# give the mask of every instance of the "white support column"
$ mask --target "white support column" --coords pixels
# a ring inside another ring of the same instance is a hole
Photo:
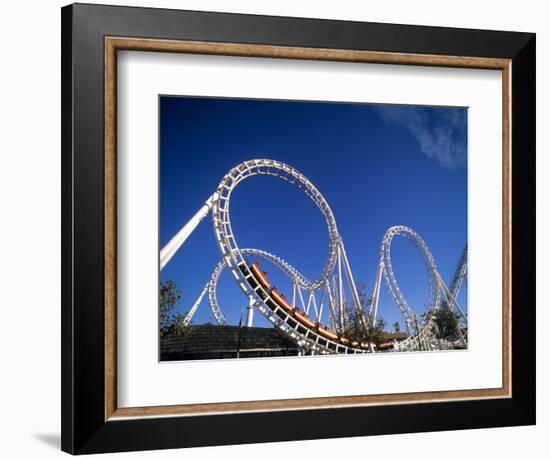
[[[215,194],[214,194],[208,198],[208,199],[201,208],[172,238],[162,249],[160,253],[160,270],[162,270],[191,234],[195,230],[198,225],[208,214],[210,212]]]
[[[336,276],[334,273],[332,276],[332,284],[333,310],[336,317],[339,313],[339,309],[337,293],[338,295]],[[338,320],[339,322],[339,317]]]
[[[249,300],[249,304],[247,308],[247,316],[246,327],[252,327],[253,325],[254,303],[255,304],[254,300],[250,298]]]
[[[377,268],[375,283],[372,294],[370,312],[372,323],[376,322],[380,293],[382,280],[382,276],[384,268],[384,264],[381,260]]]
[[[322,318],[322,314],[324,307],[325,292],[325,288],[323,287],[322,287],[320,292],[319,303],[319,310],[318,317],[317,321],[321,322]]]
[[[306,305],[303,297],[301,288],[299,287],[297,288],[298,292],[298,293],[302,307],[302,310],[307,313],[306,309]]]
[[[339,318],[341,329],[344,329],[344,315],[343,292],[342,272],[341,253],[340,246],[339,244],[337,250],[338,272],[338,283],[339,305]]]
[[[328,278],[325,283],[325,286],[327,298],[329,306],[329,316],[332,321],[332,325],[334,329],[340,330],[338,321],[336,318],[336,312],[335,308],[334,299],[330,285],[330,282]]]
[[[183,325],[185,326],[189,325],[201,302],[208,289],[208,282],[205,287],[203,289],[199,296],[191,308],[185,316],[183,320]]]
[[[348,283],[348,287],[350,288],[353,300],[357,309],[361,309],[361,305],[358,293],[349,262],[347,256],[344,246],[341,240],[340,247],[341,253],[343,257],[345,273],[347,277]]]
[[[319,311],[317,305],[315,297],[315,293],[313,292],[314,291],[310,292],[310,302],[313,303],[315,313],[316,317],[316,320],[319,321],[320,319],[319,315]],[[308,304],[308,308],[309,310],[309,306]]]
[[[309,311],[311,306],[312,300],[312,295],[310,291],[308,298],[307,305],[305,311],[306,315],[309,315]]]
[[[463,310],[458,303],[456,299],[450,291],[439,275],[439,273],[437,273],[437,278],[439,285],[440,288],[443,292],[448,304],[451,308],[451,310],[454,305],[459,311],[459,312],[463,319],[467,321],[467,317]],[[451,304],[448,303],[450,302]]]

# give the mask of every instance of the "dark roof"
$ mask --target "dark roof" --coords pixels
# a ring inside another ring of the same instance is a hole
[[[242,351],[258,349],[263,350],[298,349],[298,346],[280,331],[274,328],[227,326],[221,326],[209,324],[189,326],[183,335],[172,335],[161,337],[160,346],[161,354],[178,353],[199,353],[213,351],[236,351],[237,347]],[[239,331],[241,335],[239,346]]]
[[[408,338],[409,336],[410,335],[405,332],[384,332],[383,335],[383,339],[385,340],[404,339]]]

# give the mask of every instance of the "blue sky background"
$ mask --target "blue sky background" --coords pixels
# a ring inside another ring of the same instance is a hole
[[[467,238],[467,109],[338,103],[176,97],[162,96],[160,100],[160,246],[164,245],[215,190],[220,180],[229,169],[248,158],[271,158],[288,163],[308,177],[325,197],[332,209],[357,283],[364,282],[370,295],[374,279],[381,241],[387,228],[394,225],[406,225],[417,231],[429,246],[444,279],[449,284]],[[238,246],[264,249],[283,257],[310,279],[316,278],[326,261],[328,236],[323,217],[312,201],[295,188],[276,178],[263,176],[246,179],[234,191],[231,202],[231,217]],[[178,306],[183,313],[193,304],[220,258],[210,218],[205,219],[161,273],[161,280],[175,280],[183,296]],[[410,242],[398,236],[392,244],[392,261],[397,280],[410,305],[420,314],[427,298],[427,277],[421,255]],[[247,306],[245,298],[227,272],[219,282],[218,299],[228,320],[236,324]],[[384,287],[379,313],[390,324],[401,319]],[[289,281],[264,261],[263,267],[273,284],[290,297],[291,289]],[[206,297],[194,319],[194,323],[203,323],[212,319]],[[253,325],[268,326],[268,322],[257,313]],[[466,308],[466,294],[463,288],[458,301]]]

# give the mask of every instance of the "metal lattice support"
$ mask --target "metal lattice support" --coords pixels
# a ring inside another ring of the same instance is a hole
[[[338,339],[332,340],[322,336],[313,328],[305,327],[283,308],[272,309],[264,303],[269,294],[261,285],[253,288],[250,280],[252,274],[242,252],[238,246],[232,228],[229,209],[231,194],[237,185],[245,179],[257,175],[267,175],[279,178],[293,185],[306,194],[322,212],[327,225],[329,236],[328,258],[324,268],[316,280],[309,282],[302,276],[296,276],[294,280],[296,285],[305,290],[312,292],[324,287],[338,260],[340,238],[332,211],[323,196],[307,178],[289,165],[269,159],[257,159],[242,163],[229,171],[221,181],[213,198],[212,215],[214,231],[222,258],[237,284],[246,296],[257,305],[257,309],[276,327],[283,329],[291,338],[311,351],[322,353],[347,352],[357,353],[363,351],[342,344]]]
[[[240,250],[243,255],[260,258],[266,260],[278,268],[291,280],[293,284],[309,284],[308,280],[292,266],[283,259],[271,253],[262,250],[246,248]],[[217,285],[220,275],[226,267],[225,261],[221,260],[215,268],[208,285],[209,304],[213,314],[218,324],[223,325],[228,323],[219,305],[217,298]]]
[[[193,217],[161,250],[161,270],[210,211],[215,235],[222,259],[216,267],[210,279],[186,317],[186,324],[190,321],[207,291],[210,305],[217,323],[225,325],[227,321],[218,303],[216,292],[220,274],[226,267],[248,300],[251,311],[253,306],[276,327],[280,329],[305,350],[314,353],[365,353],[364,349],[345,345],[341,338],[328,338],[319,334],[317,326],[306,326],[298,321],[293,314],[270,299],[270,292],[255,280],[245,257],[254,257],[264,259],[282,271],[289,279],[292,285],[292,306],[300,299],[303,311],[307,313],[313,308],[317,321],[321,321],[325,298],[328,304],[328,321],[331,328],[341,332],[344,326],[343,321],[347,305],[345,287],[349,291],[352,306],[363,310],[342,240],[338,232],[334,216],[324,197],[305,176],[289,165],[270,159],[257,159],[243,162],[229,171],[222,179],[216,191]],[[307,195],[321,211],[327,225],[329,238],[327,261],[318,278],[309,280],[285,260],[269,252],[253,248],[240,249],[232,229],[229,207],[232,192],[241,181],[256,175],[265,175],[277,177],[293,185]],[[442,343],[433,336],[434,314],[444,303],[450,310],[457,309],[466,322],[466,316],[455,299],[467,273],[467,249],[465,248],[449,290],[439,274],[435,261],[424,240],[413,230],[405,226],[394,226],[387,230],[381,244],[379,261],[372,295],[369,301],[368,319],[375,324],[383,278],[392,301],[401,313],[410,335],[413,325],[417,332],[404,341],[393,346],[396,351],[419,350],[430,350],[441,348]],[[391,258],[391,243],[395,236],[403,236],[412,242],[422,254],[428,275],[429,288],[428,313],[418,329],[416,316],[403,295],[394,276]],[[461,327],[461,342],[465,343],[466,336]],[[316,299],[315,293],[320,293],[320,299]]]
[[[377,272],[377,282],[381,283],[381,276],[386,281],[387,288],[393,302],[399,310],[409,331],[414,322],[414,312],[407,302],[399,287],[393,271],[391,256],[391,245],[395,236],[402,236],[411,241],[421,252],[428,275],[429,287],[429,303],[432,308],[439,306],[439,288],[436,287],[438,278],[437,269],[434,258],[422,238],[413,230],[405,226],[393,226],[387,230],[381,244],[379,264],[381,271]],[[376,320],[376,316],[379,298],[379,293],[372,301],[371,307],[373,315],[371,319]],[[380,284],[374,289],[380,292]]]
[[[463,282],[467,281],[467,276],[468,264],[467,259],[468,251],[467,244],[463,250],[463,251],[449,288],[450,292],[455,298],[457,297]]]
[[[229,171],[224,177],[220,183],[213,199],[212,216],[215,235],[223,258],[231,258],[229,266],[243,262],[233,233],[229,213],[229,204],[232,191],[244,179],[257,175],[267,175],[279,178],[293,185],[307,195],[321,211],[327,224],[329,239],[328,255],[326,264],[316,281],[299,284],[303,289],[311,291],[319,288],[330,275],[337,261],[337,246],[340,240],[334,216],[328,204],[322,195],[306,177],[290,166],[280,162],[268,159],[257,159],[244,162]]]
[[[414,312],[407,302],[399,287],[393,271],[391,256],[391,243],[395,236],[402,236],[411,241],[421,252],[428,275],[429,289],[427,316],[421,324],[421,329],[403,342],[398,343],[393,348],[398,351],[409,350],[431,350],[434,345],[433,341],[434,313],[445,303],[450,309],[457,308],[463,317],[467,318],[440,276],[434,259],[427,245],[417,232],[407,226],[393,226],[387,230],[381,245],[379,265],[392,300],[401,313],[406,325],[408,333],[411,334],[411,328],[417,330],[417,319]],[[373,297],[371,307],[373,320],[376,320],[376,312],[378,307],[379,295]],[[460,261],[465,265],[466,259],[464,253]],[[377,281],[380,282],[381,272],[377,272]],[[465,270],[459,267],[461,274],[465,276]],[[380,291],[380,285],[375,286],[374,291]],[[463,339],[465,334],[462,329],[459,329]]]

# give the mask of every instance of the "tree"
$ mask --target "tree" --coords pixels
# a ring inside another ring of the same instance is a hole
[[[383,318],[378,318],[374,324],[367,312],[369,304],[369,300],[365,292],[366,286],[364,283],[358,283],[357,290],[361,308],[350,306],[345,306],[344,323],[344,328],[341,336],[346,338],[351,342],[369,342],[369,350],[373,351],[373,345],[379,345],[384,342],[384,330],[386,323]]]
[[[459,335],[459,323],[457,315],[448,307],[443,304],[441,308],[433,312],[433,318],[435,325],[434,333],[438,339],[455,340]]]
[[[373,351],[373,345],[379,345],[384,342],[384,330],[386,323],[382,318],[376,320],[376,323],[372,323],[368,316],[361,310],[359,310],[354,307],[348,307],[347,312],[344,329],[342,335],[351,342],[369,342],[369,350]]]
[[[394,326],[395,333],[399,333],[400,331],[400,326],[399,322],[395,322],[394,324],[393,322],[393,328]]]
[[[159,300],[160,332],[161,336],[171,335],[180,335],[186,333],[188,328],[184,324],[185,315],[175,309],[176,305],[181,298],[181,293],[177,288],[176,284],[171,280],[161,282],[159,294],[160,294]]]

